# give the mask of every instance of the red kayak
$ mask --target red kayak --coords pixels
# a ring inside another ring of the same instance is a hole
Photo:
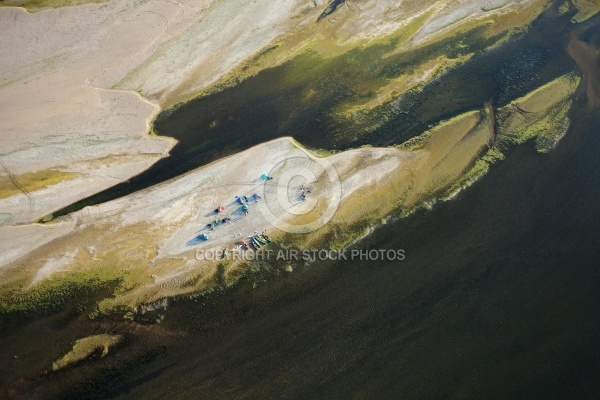
[[[247,250],[249,249],[249,245],[243,240],[242,239],[241,243],[243,247]]]

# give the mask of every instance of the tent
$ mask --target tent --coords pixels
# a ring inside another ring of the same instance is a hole
[[[217,208],[217,212],[220,213],[225,211],[225,206],[222,205]]]
[[[269,175],[268,175],[264,173],[259,177],[264,180],[268,180],[270,179]]]
[[[247,211],[248,209],[248,207],[245,203],[242,207],[242,211]]]

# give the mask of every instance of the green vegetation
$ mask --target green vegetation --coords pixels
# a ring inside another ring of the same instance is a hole
[[[368,40],[353,44],[350,48],[335,43],[323,32],[323,38],[314,40],[315,33],[297,32],[298,38],[284,38],[280,42],[270,45],[212,86],[192,96],[207,96],[234,86],[265,69],[281,65],[282,59],[290,70],[290,75],[296,77],[295,83],[315,78],[314,73],[322,71],[324,67],[331,67],[334,74],[344,70],[345,78],[362,78],[353,82],[354,88],[363,89],[363,95],[356,93],[356,98],[347,102],[358,104],[373,95],[379,89],[388,84],[390,79],[394,79],[404,75],[410,75],[421,66],[439,58],[459,59],[493,47],[502,42],[512,34],[523,32],[531,21],[540,14],[546,5],[546,1],[538,0],[520,9],[503,13],[457,23],[451,28],[414,47],[404,47],[421,29],[435,11],[434,6],[413,18],[395,32],[375,40]],[[332,1],[320,17],[328,15],[344,2]],[[326,65],[309,68],[295,62],[304,58],[308,59],[313,63]],[[290,57],[285,54],[298,47],[303,49]],[[322,27],[326,30],[336,28]]]
[[[472,168],[467,171],[460,179],[453,183],[449,188],[445,189],[443,193],[440,197],[444,200],[451,199],[462,189],[469,186],[486,174],[490,170],[491,166],[504,159],[504,154],[495,147],[491,147],[485,154],[476,160]]]
[[[311,38],[293,38],[293,33],[270,45],[260,54],[202,93],[200,97],[160,114],[155,123],[156,133],[172,135],[181,142],[181,153],[200,165],[245,149],[256,143],[291,135],[310,149],[324,149],[317,154],[356,148],[366,144],[388,146],[399,144],[444,120],[476,108],[493,96],[502,105],[571,70],[567,57],[558,56],[555,48],[535,54],[536,74],[530,77],[527,62],[531,46],[525,34],[492,53],[487,51],[503,43],[514,33],[526,30],[529,22],[534,19],[545,2],[536,1],[526,6],[515,6],[515,10],[463,21],[416,45],[408,45],[434,12],[433,8],[413,18],[395,32],[380,39],[338,45],[325,32],[336,28],[327,23],[317,24]],[[525,78],[515,83],[513,75],[520,72],[522,67]]]
[[[78,174],[52,169],[50,170],[46,170],[22,174],[17,176],[1,175],[0,178],[0,199],[8,197],[25,192],[30,192],[44,188],[58,183],[64,180],[74,179]]]
[[[498,116],[500,129],[502,134],[501,139],[512,143],[520,144],[535,137],[537,150],[545,153],[550,151],[566,133],[569,127],[568,113],[572,104],[571,96],[579,82],[579,78],[573,74],[568,74],[541,87],[524,97],[516,100],[499,111]]]
[[[489,148],[485,154],[476,160],[472,168],[444,192],[443,198],[451,198],[463,188],[467,187],[487,173],[492,165],[505,158],[502,150],[534,139],[537,150],[541,153],[546,153],[552,150],[558,142],[566,133],[570,125],[568,115],[572,102],[571,97],[579,82],[579,78],[573,74],[567,74],[539,88],[525,96],[515,101],[498,111],[499,125],[499,133],[497,143]]]
[[[108,295],[122,293],[133,288],[129,282],[138,279],[130,275],[134,272],[118,270],[96,269],[83,272],[71,272],[57,273],[50,279],[46,279],[30,287],[28,282],[24,280],[14,282],[0,287],[0,316],[14,315],[26,317],[37,315],[45,315],[60,312],[68,307],[72,307],[82,312],[86,311],[92,315],[97,315],[97,305],[95,299],[99,299]]]
[[[597,0],[573,0],[572,4],[574,4],[578,11],[576,15],[573,18],[576,22],[580,23],[585,21],[595,15],[600,11]],[[568,8],[568,3],[565,3],[562,8]],[[559,11],[564,11],[563,9]]]
[[[294,88],[303,87],[301,99],[309,103],[328,96],[335,96],[338,110],[364,103],[374,97],[377,90],[388,85],[390,80],[412,72],[440,57],[457,59],[491,47],[503,39],[507,32],[493,36],[488,35],[490,21],[482,21],[482,24],[465,29],[462,25],[450,31],[442,38],[431,41],[414,49],[399,51],[423,26],[435,11],[431,9],[416,17],[393,33],[377,40],[360,43],[349,49],[343,49],[331,43],[328,39],[311,44],[290,59],[284,56],[289,46],[282,44],[271,45],[224,78],[204,91],[193,95],[204,97],[233,87],[272,65],[272,60],[283,59],[288,61],[277,67],[279,72],[273,85],[280,88],[290,87]],[[344,79],[339,79],[342,71]]]
[[[123,337],[119,335],[100,334],[77,340],[74,345],[72,350],[61,358],[53,363],[52,368],[53,371],[57,371],[66,367],[82,361],[88,358],[97,352],[101,351],[101,358],[108,354],[109,350],[123,341]]]

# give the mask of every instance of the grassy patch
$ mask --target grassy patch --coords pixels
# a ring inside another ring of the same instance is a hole
[[[22,174],[11,178],[8,174],[0,175],[0,199],[23,193],[22,189],[31,192],[42,189],[56,184],[64,180],[74,179],[78,174],[51,169],[50,170],[46,170]]]
[[[112,292],[124,280],[121,273],[97,270],[93,271],[62,273],[54,278],[45,280],[28,289],[28,282],[24,280],[13,282],[0,288],[0,315],[5,317],[9,315],[27,317],[31,316],[52,314],[63,310],[71,303],[81,310],[93,308],[95,304],[94,299],[98,293]]]
[[[488,172],[491,166],[504,159],[504,154],[502,149],[534,139],[538,152],[545,153],[551,151],[566,133],[570,125],[568,114],[572,102],[571,97],[579,82],[579,78],[573,74],[568,74],[557,79],[516,100],[498,111],[499,121],[499,135],[497,144],[491,147],[479,158],[475,162],[473,166],[444,192],[441,198],[446,199],[452,198],[462,189],[469,186]]]
[[[96,353],[101,352],[100,356],[103,357],[108,354],[109,350],[123,341],[123,337],[119,335],[100,334],[77,340],[74,345],[71,351],[52,364],[52,370],[57,371],[71,365],[75,364],[84,360]]]
[[[600,11],[600,8],[597,0],[573,0],[573,3],[578,10],[577,14],[573,18],[573,20],[579,23],[583,22],[595,15]]]
[[[498,112],[499,127],[501,135],[500,139],[505,142],[520,144],[535,137],[537,150],[543,152],[549,152],[567,132],[569,125],[568,113],[571,106],[571,96],[579,82],[579,78],[573,74],[568,74],[553,81],[537,89],[531,93],[512,102]]]

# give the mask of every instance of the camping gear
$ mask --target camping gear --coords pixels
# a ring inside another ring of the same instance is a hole
[[[207,240],[209,239],[208,235],[207,235],[203,233],[201,234],[197,237],[201,240]]]

